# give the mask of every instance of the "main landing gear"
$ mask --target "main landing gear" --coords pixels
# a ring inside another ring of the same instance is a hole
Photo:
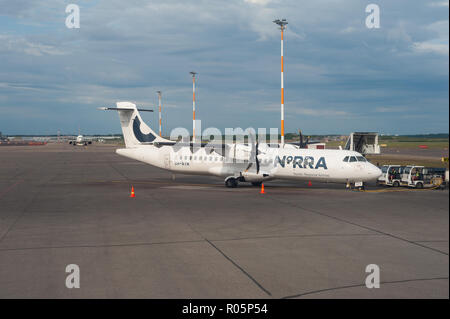
[[[225,186],[229,188],[235,188],[237,187],[239,182],[246,182],[244,178],[242,176],[238,177],[230,176],[225,179]],[[251,185],[257,187],[261,187],[262,183],[262,181],[258,182],[251,182]]]
[[[238,182],[237,178],[231,177],[230,177],[225,180],[225,186],[229,188],[236,188],[238,186]]]

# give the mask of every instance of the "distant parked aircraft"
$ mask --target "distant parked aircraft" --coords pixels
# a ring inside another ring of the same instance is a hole
[[[88,144],[92,144],[92,140],[86,138],[82,135],[79,135],[75,138],[77,139],[71,140],[70,139],[69,144],[76,146],[87,146]]]

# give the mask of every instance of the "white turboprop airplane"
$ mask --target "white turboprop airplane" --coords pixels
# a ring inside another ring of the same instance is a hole
[[[369,162],[359,153],[345,150],[331,150],[301,149],[296,146],[286,144],[282,149],[278,143],[275,147],[265,143],[235,144],[209,144],[196,147],[191,143],[181,143],[165,139],[159,136],[142,121],[139,111],[153,111],[137,108],[132,102],[118,102],[116,107],[103,107],[102,110],[117,110],[122,128],[126,148],[116,150],[117,154],[149,164],[175,173],[199,175],[212,175],[224,178],[226,187],[236,187],[239,182],[249,182],[256,186],[267,180],[280,179],[343,183],[353,183],[358,187],[362,188],[364,182],[375,181],[382,173],[380,169]]]

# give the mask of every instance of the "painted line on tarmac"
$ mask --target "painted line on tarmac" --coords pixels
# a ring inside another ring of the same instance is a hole
[[[390,233],[385,232],[374,228],[369,226],[367,226],[360,224],[324,213],[318,210],[307,208],[294,203],[282,201],[277,197],[270,197],[271,200],[285,205],[298,208],[310,213],[319,215],[323,216],[345,223],[352,225],[381,234],[385,235],[392,238],[414,245],[445,255],[450,255],[447,252],[427,246]]]
[[[287,296],[280,298],[283,299],[288,299],[297,298],[308,295],[315,294],[323,292],[340,290],[345,289],[351,288],[366,287],[366,284],[354,284],[356,285],[351,285],[336,287],[321,289],[322,290],[311,291],[295,295]],[[411,282],[424,281],[443,280],[447,280],[450,278],[448,277],[435,277],[433,278],[423,278],[411,279],[392,281],[381,281],[380,284],[394,284]]]
[[[203,238],[198,240],[187,240],[159,242],[144,242],[130,243],[108,244],[97,244],[75,245],[51,246],[22,247],[10,248],[0,248],[0,252],[9,251],[34,250],[59,249],[70,249],[75,248],[73,249],[84,248],[103,248],[126,247],[133,247],[144,246],[163,245],[181,244],[190,243],[204,243]]]
[[[15,187],[19,185],[23,182],[24,182],[24,179],[20,180],[19,180],[14,183],[8,187],[4,190],[0,192],[0,198],[1,198],[9,192]]]
[[[245,275],[257,286],[264,292],[268,295],[272,296],[271,292],[268,290],[261,284],[243,268],[227,255],[213,243],[209,240],[205,238],[206,243],[207,242],[225,258]]]
[[[21,172],[18,173],[11,178],[13,180],[14,180],[21,175],[22,175],[22,179],[17,180],[11,185],[5,189],[1,191],[0,192],[0,198],[1,198],[15,187],[19,185],[23,182],[24,182],[26,177],[28,177],[28,176],[32,169],[26,169]]]

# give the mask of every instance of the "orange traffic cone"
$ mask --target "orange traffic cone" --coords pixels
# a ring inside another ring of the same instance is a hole
[[[135,197],[134,187],[132,186],[130,197],[133,198]]]
[[[261,187],[260,195],[261,194],[265,194],[264,188],[264,184],[262,182]]]
[[[312,186],[312,182],[310,180],[308,183],[309,188],[310,187]]]

